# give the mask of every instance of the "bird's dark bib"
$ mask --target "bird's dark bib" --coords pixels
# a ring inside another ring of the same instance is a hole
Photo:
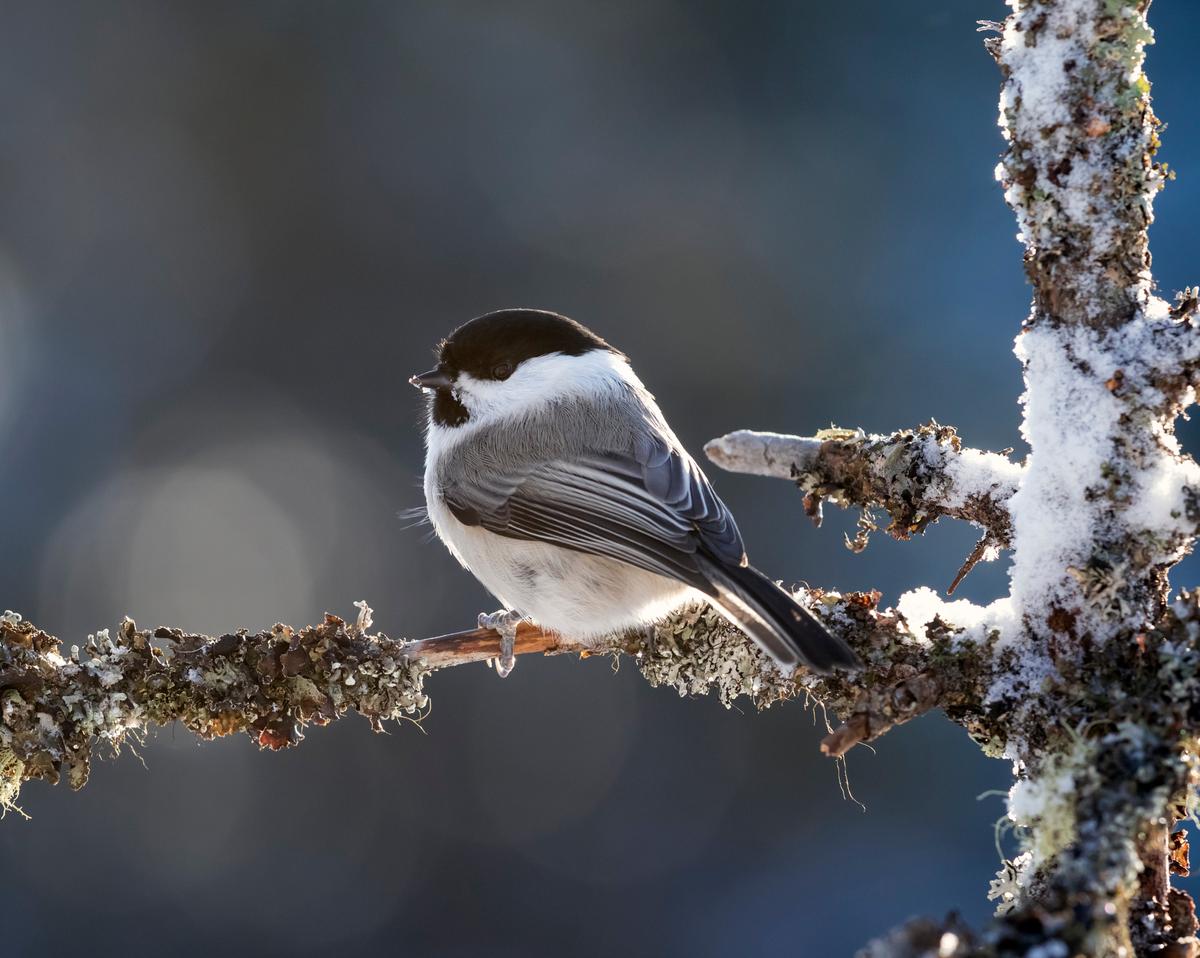
[[[432,410],[432,418],[435,424],[444,427],[457,427],[466,423],[469,418],[469,410],[455,397],[450,389],[438,389],[435,394]]]

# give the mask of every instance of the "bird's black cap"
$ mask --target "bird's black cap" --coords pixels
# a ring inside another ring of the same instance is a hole
[[[413,386],[432,391],[432,421],[439,426],[458,427],[469,420],[469,411],[452,390],[461,373],[465,373],[478,380],[505,380],[527,359],[554,354],[577,356],[596,350],[606,350],[624,358],[622,354],[581,324],[557,313],[532,309],[505,309],[486,314],[459,326],[438,347],[439,362],[436,368],[409,378]]]
[[[553,312],[533,309],[504,309],[477,317],[457,328],[439,346],[439,367],[452,376],[465,371],[476,379],[505,378],[494,373],[507,370],[508,375],[526,359],[557,353],[576,356],[598,349],[619,353],[604,340],[576,321]]]

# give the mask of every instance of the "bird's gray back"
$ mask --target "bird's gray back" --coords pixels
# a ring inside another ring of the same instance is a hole
[[[452,476],[455,484],[468,482],[497,473],[526,473],[547,462],[611,454],[636,460],[647,442],[657,438],[667,441],[681,456],[688,457],[673,434],[630,390],[623,389],[598,396],[575,396],[528,411],[520,419],[495,422],[475,427],[468,441],[454,443],[441,455],[436,469],[440,485]]]

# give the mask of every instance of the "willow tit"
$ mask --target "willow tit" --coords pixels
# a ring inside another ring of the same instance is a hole
[[[480,625],[497,629],[502,635],[501,675],[512,669],[516,623],[527,617],[546,629],[584,641],[631,628],[645,628],[691,600],[704,599],[745,632],[788,673],[801,664],[819,672],[859,666],[857,656],[790,595],[747,563],[743,542],[732,515],[667,424],[656,403],[623,354],[577,322],[546,310],[514,309],[488,313],[461,326],[439,345],[437,367],[409,379],[429,395],[424,488],[429,519],[452,555],[510,610],[480,617]]]

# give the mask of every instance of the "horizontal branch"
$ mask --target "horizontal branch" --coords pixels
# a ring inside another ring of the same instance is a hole
[[[11,805],[21,781],[36,778],[57,782],[63,772],[75,789],[86,783],[93,746],[104,741],[118,749],[128,734],[178,721],[206,740],[245,730],[265,748],[283,748],[300,740],[304,724],[323,725],[352,709],[367,717],[378,730],[384,721],[419,715],[428,706],[422,685],[429,670],[406,659],[403,642],[365,634],[370,615],[365,613],[356,627],[330,615],[320,624],[297,630],[283,624],[256,634],[239,633],[210,637],[172,629],[140,630],[127,618],[112,637],[105,629],[63,655],[59,641],[11,612],[0,618],[0,805]]]
[[[1004,455],[963,448],[954,428],[931,423],[912,430],[903,430],[887,435],[870,435],[859,430],[831,429],[806,437],[740,430],[710,441],[704,449],[711,461],[730,471],[792,479],[805,494],[805,510],[819,525],[821,502],[827,499],[839,505],[884,509],[892,519],[886,531],[898,539],[908,539],[942,517],[965,520],[983,529],[989,546],[1004,548],[1011,546],[1012,520],[1008,505],[1021,480],[1022,468]]]
[[[23,782],[34,778],[57,782],[64,773],[74,789],[86,783],[93,747],[102,742],[117,750],[128,735],[177,721],[206,740],[244,730],[264,748],[278,749],[299,743],[306,725],[323,725],[353,710],[379,731],[387,720],[420,719],[429,706],[424,682],[433,670],[484,661],[500,654],[500,635],[491,629],[475,629],[408,643],[370,632],[370,610],[363,604],[357,624],[329,614],[317,625],[296,629],[281,624],[268,631],[210,637],[168,628],[144,630],[127,618],[113,636],[104,630],[63,655],[59,640],[10,612],[0,618],[0,808],[12,807]],[[848,720],[821,745],[826,754],[837,755],[933,708],[972,709],[988,684],[989,653],[974,645],[953,642],[954,630],[939,621],[927,628],[928,637],[914,637],[901,614],[877,610],[878,594],[827,595],[812,591],[816,612],[859,653],[866,666],[853,676],[784,675],[748,638],[706,605],[684,609],[656,627],[653,637],[633,632],[587,646],[523,622],[517,630],[516,654],[626,654],[633,657],[650,684],[674,687],[682,696],[712,692],[727,706],[738,696],[749,696],[760,708],[799,696],[815,700]]]
[[[495,629],[478,628],[405,643],[403,653],[409,661],[420,662],[423,666],[434,669],[491,660],[501,655],[500,635]],[[548,632],[529,622],[525,621],[518,624],[514,648],[515,655],[538,653],[551,654],[580,651],[586,648],[579,643],[568,640],[556,633]]]

